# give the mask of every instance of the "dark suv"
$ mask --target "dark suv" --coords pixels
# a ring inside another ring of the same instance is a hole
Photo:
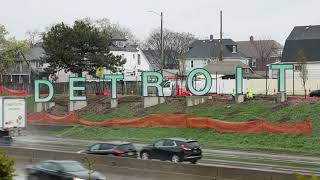
[[[313,96],[317,97],[320,97],[320,90],[316,90],[312,91],[309,95],[311,97],[315,97]]]
[[[142,148],[140,152],[140,156],[142,160],[150,159],[169,160],[175,163],[186,161],[188,161],[194,164],[200,159],[202,158],[202,151],[197,141],[188,139],[178,138],[170,138],[166,139],[161,139],[155,142],[155,143]]]
[[[114,141],[110,142],[100,143],[94,144],[85,149],[81,151],[78,152],[81,153],[92,154],[101,155],[111,155],[125,157],[137,158],[138,156],[137,150],[136,149],[132,143],[128,142],[117,141]]]

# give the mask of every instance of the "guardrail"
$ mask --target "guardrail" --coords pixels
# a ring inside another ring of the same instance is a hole
[[[16,157],[19,159],[24,159],[25,162],[34,163],[43,160],[73,160],[82,161],[86,156],[95,162],[96,170],[105,173],[108,177],[108,173],[118,174],[136,177],[140,177],[144,179],[161,180],[165,179],[172,180],[226,180],[296,180],[296,179],[292,172],[277,171],[271,170],[261,170],[249,168],[237,168],[225,166],[218,166],[183,164],[174,164],[169,162],[155,161],[148,161],[136,159],[107,156],[89,155],[58,151],[54,151],[8,147],[0,147],[1,150],[5,151],[8,155]]]

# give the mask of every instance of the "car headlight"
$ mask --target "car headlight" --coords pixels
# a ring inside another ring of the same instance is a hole
[[[86,180],[81,178],[75,177],[74,177],[73,180]]]

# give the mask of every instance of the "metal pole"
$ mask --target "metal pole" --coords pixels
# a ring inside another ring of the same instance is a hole
[[[161,35],[160,33],[161,39],[161,64],[162,62],[161,70],[165,69],[164,54],[164,47],[163,32],[163,12],[161,12]]]
[[[266,73],[265,76],[266,74],[265,82],[266,84],[265,83],[266,87],[266,97],[268,94],[268,86],[267,82],[268,76],[268,65],[266,69]]]
[[[294,97],[294,88],[295,84],[294,83],[295,82],[294,79],[295,78],[294,74],[295,76],[294,69],[293,67],[293,95]]]
[[[217,87],[218,83],[218,79],[217,72],[216,73],[216,94],[218,94]]]
[[[222,35],[222,11],[220,11],[220,47],[219,60],[222,61],[223,59],[223,50]]]

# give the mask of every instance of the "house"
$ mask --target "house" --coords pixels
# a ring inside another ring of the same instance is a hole
[[[38,44],[33,45],[28,53],[23,56],[25,57],[19,56],[16,60],[13,68],[8,71],[2,76],[4,83],[11,83],[15,84],[28,82],[30,83],[32,79],[32,76],[38,72],[43,70],[41,61],[40,59],[42,55],[43,57],[44,51],[41,43],[36,43]]]
[[[185,75],[192,70],[196,68],[202,68],[211,63],[219,61],[219,58],[221,46],[220,40],[216,39],[213,39],[213,37],[211,34],[210,39],[204,40],[197,40],[193,42],[190,46],[188,51],[186,54],[185,59],[179,59],[180,66],[181,70]],[[238,50],[238,46],[236,42],[235,42],[231,39],[222,39],[223,53],[223,61],[239,61],[245,64],[248,64],[248,58],[247,58],[242,54]]]
[[[112,37],[112,44],[109,51],[115,55],[119,55],[126,59],[126,63],[121,67],[119,69],[123,70],[124,76],[124,81],[140,81],[141,77],[141,72],[150,70],[150,64],[144,55],[141,49],[139,49],[137,45],[132,45],[128,44],[127,39],[116,36]],[[41,57],[46,53],[42,47],[42,43],[38,43],[31,48],[30,53],[26,54],[26,60],[21,57],[16,60],[15,66],[13,69],[3,76],[4,82],[13,82],[18,83],[27,82],[31,82],[33,75],[38,73],[43,72],[44,68],[48,67],[48,64],[41,61]],[[77,76],[70,72],[66,72],[63,70],[58,71],[55,75],[57,78],[56,82],[68,82],[70,77]],[[95,79],[94,77],[85,72],[82,74],[89,80]],[[108,71],[105,73],[109,73]]]
[[[286,77],[292,79],[292,77],[296,78],[300,78],[299,75],[301,67],[297,62],[297,58],[298,52],[302,50],[307,60],[308,79],[320,79],[320,25],[315,25],[313,26],[297,26],[292,30],[290,34],[286,40],[281,60],[280,64],[294,64],[294,72],[291,70],[287,70]],[[273,72],[273,76],[274,74],[277,72]]]
[[[282,45],[274,40],[254,40],[254,36],[250,36],[250,40],[248,41],[237,41],[239,51],[244,54],[248,59],[249,57],[249,66],[257,73],[258,73],[264,76],[267,69],[267,64],[270,64],[276,62],[280,62],[281,58],[283,47]]]
[[[126,63],[120,68],[123,70],[124,77],[124,81],[141,81],[141,73],[144,71],[148,71],[151,69],[151,65],[147,58],[144,54],[142,50],[136,45],[132,45],[128,43],[127,39],[119,36],[113,36],[112,40],[112,44],[110,48],[110,52],[115,55],[119,55],[126,59]]]

